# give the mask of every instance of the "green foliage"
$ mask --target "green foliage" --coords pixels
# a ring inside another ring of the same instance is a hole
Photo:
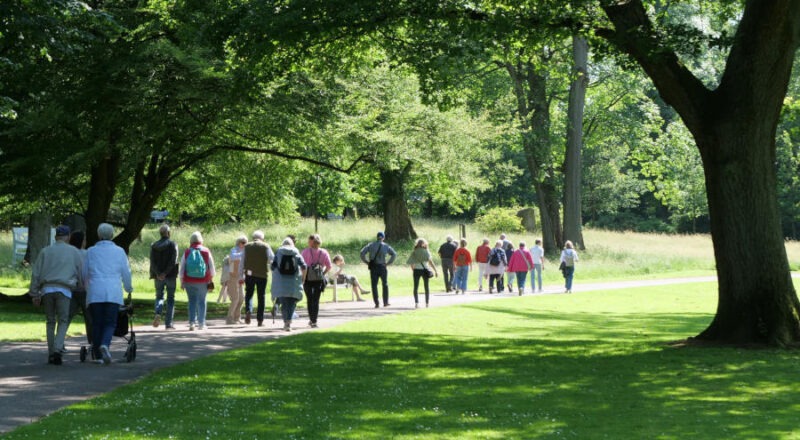
[[[524,232],[525,228],[522,224],[521,218],[516,215],[518,209],[514,208],[499,208],[492,208],[476,218],[475,225],[480,231],[488,233],[520,232]]]

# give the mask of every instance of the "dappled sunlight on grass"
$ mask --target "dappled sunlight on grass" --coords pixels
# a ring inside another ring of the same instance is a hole
[[[57,430],[66,438],[227,438],[279,438],[524,439],[549,438],[798,438],[800,432],[795,421],[800,394],[796,381],[799,357],[795,351],[673,348],[666,343],[698,333],[709,322],[713,308],[713,285],[701,284],[625,291],[506,299],[442,309],[431,309],[351,323],[330,331],[308,333],[221,354],[171,368],[107,395],[73,407],[10,434],[9,438],[42,438]]]

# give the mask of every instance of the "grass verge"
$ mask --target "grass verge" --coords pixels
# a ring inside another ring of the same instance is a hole
[[[221,354],[168,369],[109,394],[63,410],[43,420],[10,433],[8,439],[47,438],[56,433],[62,438],[264,438],[411,439],[662,438],[744,438],[757,439],[800,438],[795,416],[800,408],[800,388],[796,384],[798,353],[794,351],[670,348],[667,343],[699,332],[710,320],[715,305],[714,285],[698,284],[607,292],[515,298],[440,309],[432,309],[351,323],[329,331],[304,334]],[[98,372],[113,375],[113,367]]]

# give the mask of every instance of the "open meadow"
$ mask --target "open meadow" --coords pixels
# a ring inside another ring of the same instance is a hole
[[[435,439],[526,439],[563,438],[586,439],[800,439],[796,415],[800,407],[800,389],[796,381],[800,355],[797,351],[675,347],[669,343],[697,333],[710,321],[715,305],[714,284],[704,283],[612,291],[503,299],[363,320],[325,331],[307,333],[220,354],[170,368],[97,398],[66,408],[38,422],[9,433],[8,439],[48,439],[55,433],[63,439],[230,438]]]
[[[588,249],[580,253],[580,260],[576,275],[577,289],[581,283],[604,281],[701,276],[714,274],[713,252],[709,235],[677,235],[589,230],[584,231]],[[313,220],[303,220],[294,226],[277,225],[269,226],[247,225],[240,224],[209,227],[187,225],[173,228],[173,237],[182,248],[188,245],[189,236],[195,229],[203,232],[206,245],[212,249],[218,267],[238,235],[251,235],[254,229],[264,229],[268,243],[275,246],[288,234],[295,234],[304,245],[306,236],[313,232]],[[333,254],[342,253],[347,261],[347,272],[357,275],[368,287],[369,278],[367,268],[359,259],[359,251],[383,226],[382,220],[369,218],[356,221],[320,221],[319,226],[324,246]],[[153,225],[144,230],[141,239],[131,249],[130,258],[134,276],[134,298],[138,305],[140,323],[149,320],[153,299],[153,285],[148,275],[149,261],[149,244],[158,238],[157,226]],[[41,313],[29,304],[0,303],[0,340],[41,340],[44,336]],[[0,235],[0,293],[19,294],[26,292],[30,274],[29,270],[11,267],[11,234],[3,231]],[[411,242],[391,243],[398,253],[398,264],[390,270],[391,294],[395,296],[411,295],[412,279],[405,262],[413,246]],[[415,224],[418,234],[429,240],[434,252],[449,234],[458,236],[458,224],[454,222],[418,219]],[[563,281],[557,267],[557,256],[550,256],[544,272],[545,286],[560,286]],[[466,229],[471,253],[485,235],[494,241],[496,236],[482,233],[469,224]],[[800,268],[800,242],[786,242],[792,268]],[[222,317],[226,310],[226,305],[216,305],[217,292],[209,294],[209,318]],[[185,320],[186,294],[180,291],[176,294],[178,320]],[[532,245],[536,234],[514,234],[509,237],[516,243],[523,240]],[[440,277],[431,281],[432,290],[437,291],[445,289]],[[81,325],[70,327],[71,335],[80,333]],[[470,288],[477,288],[474,272],[470,280]],[[330,293],[325,294],[322,301],[331,301]]]

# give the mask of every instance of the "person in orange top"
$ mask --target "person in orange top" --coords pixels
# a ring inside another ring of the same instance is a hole
[[[489,257],[489,253],[491,252],[491,248],[489,245],[490,242],[488,238],[484,238],[481,245],[476,249],[475,255],[475,259],[478,264],[479,292],[482,291],[484,279],[488,279],[488,273],[487,273]]]
[[[468,275],[472,264],[472,258],[470,252],[466,249],[467,242],[463,237],[460,241],[460,247],[455,252],[453,256],[453,261],[455,268],[455,274],[453,283],[456,294],[460,293],[464,294],[467,288]]]

